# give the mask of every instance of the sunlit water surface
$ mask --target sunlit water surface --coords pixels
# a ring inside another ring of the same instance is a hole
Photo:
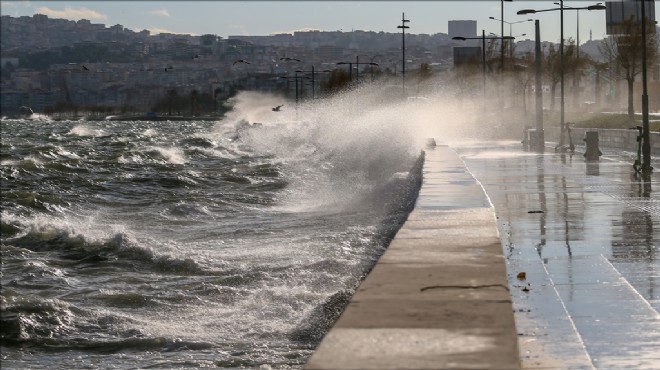
[[[95,121],[3,120],[0,174],[2,182],[2,296],[2,368],[172,368],[194,366],[300,368],[344,306],[356,286],[378,258],[414,202],[420,179],[414,169],[425,134],[407,124],[412,118],[396,103],[386,110],[342,100],[304,107],[305,114],[285,105],[282,113],[270,110],[282,101],[270,95],[243,94],[236,98],[234,109],[220,121]]]

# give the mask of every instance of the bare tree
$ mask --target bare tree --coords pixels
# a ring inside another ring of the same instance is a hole
[[[615,35],[603,40],[599,46],[600,53],[615,64],[614,69],[620,72],[618,78],[622,78],[627,81],[628,93],[628,116],[633,119],[634,113],[634,83],[637,75],[641,73],[642,61],[642,34],[641,23],[636,22],[633,18],[629,18],[616,27]],[[655,60],[657,53],[656,35],[652,32],[653,22],[648,22],[647,32],[647,60]]]
[[[550,110],[554,112],[555,102],[555,97],[557,84],[561,81],[562,66],[561,59],[560,50],[556,48],[554,44],[551,44],[543,60],[544,70],[544,74],[550,83],[552,99],[550,105]],[[582,73],[581,71],[585,63],[583,60],[578,61],[577,56],[577,48],[575,40],[576,39],[570,38],[565,42],[563,54],[563,67],[564,75],[570,73],[577,74]]]

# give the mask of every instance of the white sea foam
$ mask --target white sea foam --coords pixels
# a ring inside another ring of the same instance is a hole
[[[73,127],[69,133],[70,135],[74,135],[84,137],[100,137],[108,134],[101,129],[93,128],[85,124],[80,124]]]

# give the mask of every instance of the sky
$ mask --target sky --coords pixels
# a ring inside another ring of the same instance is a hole
[[[63,18],[73,20],[85,19],[108,26],[119,24],[136,31],[147,29],[153,34],[163,32],[199,35],[214,34],[225,38],[231,35],[266,35],[304,30],[338,31],[349,32],[353,30],[399,33],[403,12],[408,20],[408,33],[421,34],[447,33],[448,20],[476,20],[478,32],[484,30],[488,33],[501,34],[501,0],[477,1],[293,1],[73,1],[50,1],[2,0],[0,10],[1,15],[20,16],[31,16],[37,13],[44,14],[52,18]],[[504,24],[504,34],[516,37],[521,40],[534,38],[534,22],[524,21],[528,19],[540,19],[542,41],[559,42],[560,32],[560,11],[552,11],[528,15],[516,15],[517,10],[534,9],[539,10],[557,8],[553,0],[521,1],[504,2],[504,21],[516,24]],[[588,40],[591,32],[595,41],[605,37],[605,11],[582,11],[564,11],[564,38],[577,37],[577,22],[579,13],[580,39],[581,44]],[[572,1],[566,0],[564,7],[585,7],[597,3],[590,1]]]

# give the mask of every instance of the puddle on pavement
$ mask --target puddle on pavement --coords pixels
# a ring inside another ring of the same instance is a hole
[[[483,186],[495,208],[504,252],[506,257],[523,365],[527,368],[544,366],[564,368],[647,368],[660,367],[660,270],[660,171],[644,181],[633,176],[632,163],[621,157],[611,156],[596,162],[586,162],[581,154],[532,153],[524,152],[519,143],[490,143],[480,147],[475,143],[453,146],[474,176]]]

